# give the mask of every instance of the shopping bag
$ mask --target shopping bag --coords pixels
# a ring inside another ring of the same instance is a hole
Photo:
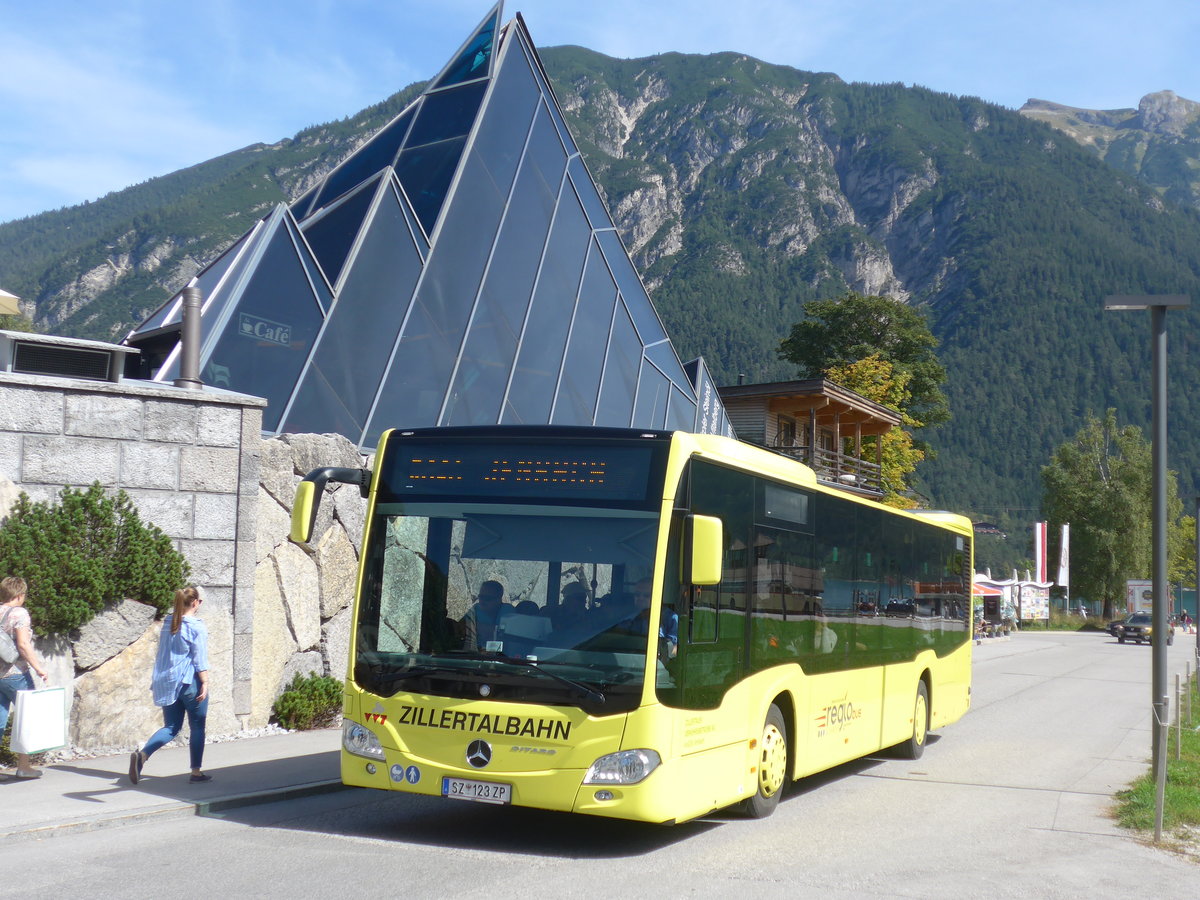
[[[60,686],[37,690],[16,692],[15,709],[12,733],[10,740],[10,750],[15,753],[33,754],[61,748],[66,745],[66,690]]]

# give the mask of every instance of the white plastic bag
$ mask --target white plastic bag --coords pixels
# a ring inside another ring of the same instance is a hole
[[[16,692],[15,711],[10,746],[11,752],[33,754],[61,748],[66,745],[66,700],[65,689],[60,686],[30,691],[20,691]]]

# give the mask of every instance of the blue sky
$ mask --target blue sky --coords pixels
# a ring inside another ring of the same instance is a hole
[[[0,222],[78,203],[256,142],[272,143],[308,126],[347,116],[438,70],[490,7],[484,0],[45,0],[0,0]],[[1087,108],[1132,107],[1146,93],[1166,89],[1200,101],[1200,5],[1190,0],[906,0],[606,0],[507,0],[505,19],[521,11],[538,46],[576,44],[622,58],[672,51],[703,53],[731,50],[805,70],[834,72],[849,81],[904,82],[956,94],[971,94],[1015,109],[1032,96]]]

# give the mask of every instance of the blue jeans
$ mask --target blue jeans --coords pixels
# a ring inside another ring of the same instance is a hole
[[[0,735],[2,735],[7,725],[11,707],[15,701],[17,691],[35,689],[35,684],[31,672],[18,672],[0,680]]]
[[[199,689],[199,681],[194,681],[190,684],[184,686],[175,702],[162,708],[164,725],[148,741],[141,751],[147,759],[156,751],[176,737],[182,727],[186,712],[190,730],[190,739],[189,743],[191,767],[197,770],[201,768],[204,748],[206,719],[208,703],[207,696],[202,702],[196,699]]]

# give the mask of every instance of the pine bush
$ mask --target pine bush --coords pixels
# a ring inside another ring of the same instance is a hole
[[[36,634],[43,635],[65,634],[86,624],[109,602],[131,598],[154,606],[162,614],[170,609],[174,591],[186,585],[190,566],[159,527],[142,521],[131,499],[122,491],[109,496],[98,482],[83,490],[66,487],[59,493],[59,503],[33,502],[22,492],[8,519],[0,527],[0,574],[22,576],[29,584],[27,602]]]
[[[303,730],[324,727],[333,723],[342,711],[342,683],[334,678],[313,673],[306,677],[298,673],[289,686],[276,700],[273,706],[274,717],[282,727],[292,730]]]

